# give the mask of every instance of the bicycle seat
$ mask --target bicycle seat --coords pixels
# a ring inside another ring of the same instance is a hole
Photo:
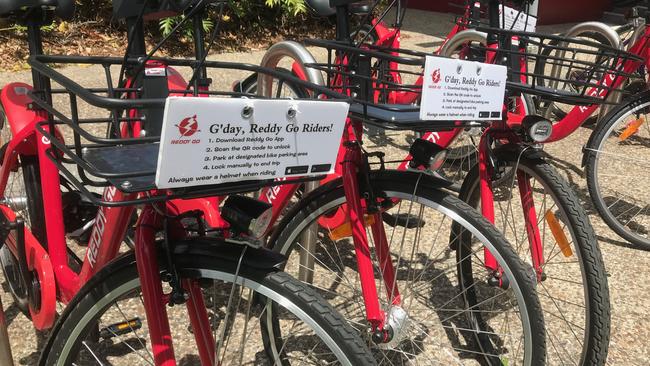
[[[356,15],[364,15],[368,14],[371,10],[371,5],[368,3],[361,3],[357,4],[351,4],[349,8],[350,13]]]
[[[330,6],[329,0],[306,0],[307,6],[317,15],[323,17],[328,17],[333,15],[336,13],[335,9]]]
[[[52,9],[55,11],[56,15],[64,19],[70,19],[74,14],[75,4],[75,0],[2,0],[0,3],[0,17],[6,17],[16,15],[24,14],[36,8],[41,8]]]
[[[362,15],[366,14],[372,9],[368,1],[361,0],[306,0],[307,5],[313,12],[319,16],[326,17],[332,16],[336,13],[335,6],[349,5],[349,11],[351,14]]]

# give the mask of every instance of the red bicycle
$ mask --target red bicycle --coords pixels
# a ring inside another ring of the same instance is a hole
[[[600,364],[605,363],[608,338],[609,308],[605,272],[595,235],[584,210],[567,183],[545,160],[539,144],[549,136],[535,136],[536,131],[552,131],[549,122],[539,118],[526,117],[527,106],[532,106],[529,95],[548,95],[563,101],[584,104],[603,103],[601,96],[618,89],[620,84],[600,83],[597,76],[606,76],[612,80],[621,80],[631,73],[629,66],[638,65],[639,58],[595,43],[538,34],[482,28],[462,31],[445,43],[448,50],[460,49],[464,58],[478,55],[490,62],[505,56],[512,61],[510,86],[513,91],[507,110],[507,118],[482,131],[483,151],[479,157],[481,176],[478,166],[472,169],[461,190],[460,197],[476,207],[481,207],[486,216],[495,223],[515,245],[518,252],[529,263],[531,274],[537,278],[539,291],[547,319],[547,338],[549,345],[549,358],[559,363]],[[294,228],[280,227],[291,232],[289,237],[304,243],[296,253],[300,279],[312,281],[314,268],[319,266],[317,253],[332,241],[341,240],[350,234],[343,207],[337,212],[331,212],[317,221],[322,230],[344,233],[321,243],[311,243],[308,232],[294,235]],[[412,84],[407,87],[397,83],[402,78],[397,60],[383,59],[371,65],[373,75],[389,75],[384,88],[376,87],[372,97],[376,100],[419,100],[417,89],[422,79],[421,72],[415,72]],[[578,87],[571,93],[557,94],[540,82],[553,77],[540,72],[528,71],[530,64],[555,64],[558,68],[571,67],[589,76],[575,83]],[[327,64],[293,63],[294,73],[306,77],[305,69],[314,68],[333,75],[326,84],[335,90],[346,89],[341,83],[348,61],[344,56],[351,48],[331,47]],[[288,185],[265,191],[261,197],[283,208],[299,187]],[[429,132],[426,138],[449,143],[465,129],[451,128],[446,131]],[[491,25],[504,23],[498,16],[499,2],[490,2]],[[499,269],[491,261],[491,253],[485,252],[484,265],[494,270],[494,282],[500,282]],[[390,159],[401,162],[400,169],[408,169],[410,158]],[[288,254],[297,248],[289,243],[277,250]],[[565,55],[571,46],[578,50],[575,60]],[[292,89],[289,94],[301,92],[290,85],[276,85],[280,96],[280,86]],[[525,44],[539,47],[540,54],[528,51]],[[388,53],[407,52],[394,48],[382,48]],[[488,43],[488,32],[498,36]],[[382,50],[381,46],[366,45],[372,50]],[[599,61],[579,61],[579,57],[585,57]],[[385,218],[385,223],[390,225],[395,219]],[[337,34],[348,34],[347,29],[343,28]],[[554,54],[565,50],[564,56]],[[328,48],[323,44],[308,44]]]
[[[285,219],[280,228],[288,224],[301,225],[307,220],[314,220],[314,207],[332,207],[316,214],[318,224],[327,234],[318,233],[311,222],[292,231],[276,231],[271,241],[277,249],[285,240],[280,235],[291,235],[284,250],[303,248],[299,268],[302,278],[307,279],[323,291],[326,298],[334,297],[337,305],[342,307],[362,334],[367,334],[382,360],[402,361],[409,360],[456,360],[466,350],[470,357],[493,363],[500,363],[507,359],[514,363],[527,362],[528,354],[538,351],[537,345],[522,343],[522,353],[500,355],[506,350],[498,345],[505,334],[478,335],[471,331],[471,323],[508,322],[504,317],[486,314],[480,315],[484,296],[493,297],[489,304],[500,303],[509,290],[497,286],[477,293],[473,284],[479,278],[486,280],[485,266],[474,263],[473,253],[483,247],[457,244],[458,256],[450,256],[448,250],[451,221],[460,222],[461,227],[473,226],[448,195],[428,194],[426,186],[434,187],[445,182],[441,180],[425,183],[423,173],[405,174],[373,172],[367,158],[381,158],[381,154],[364,154],[360,147],[361,123],[353,119],[347,129],[340,153],[339,177],[304,198],[309,205],[299,205]],[[427,131],[427,125],[419,121],[416,107],[394,107],[372,101],[366,110],[357,104],[352,108],[360,114],[367,114],[365,121],[392,121],[400,129],[420,128]],[[272,223],[284,212],[286,205],[299,188],[299,184],[265,190],[260,199],[274,199]],[[414,167],[428,167],[436,151],[425,140],[419,140],[413,151],[420,157],[412,163]],[[375,51],[370,56],[386,61],[422,66],[423,58],[411,59]],[[299,86],[278,80],[266,94],[281,98],[286,95],[281,90],[286,87],[295,91],[294,95],[305,95]],[[480,242],[484,241],[478,233],[495,233],[487,228],[478,231],[460,229],[455,241],[471,237]],[[310,243],[317,243],[323,235],[333,241],[348,243],[339,246],[312,248]],[[434,240],[421,243],[420,232],[439,233]],[[460,126],[456,123],[433,123],[428,130]],[[442,295],[434,302],[426,302],[425,292],[436,291]],[[458,336],[478,344],[479,350],[470,345],[457,345],[455,340]],[[367,82],[368,78],[350,81],[342,77],[342,85]],[[519,327],[514,325],[515,339],[529,339],[529,334],[519,335]],[[357,74],[362,67],[353,62],[348,73]],[[444,355],[435,354],[434,349],[442,347],[451,350]],[[519,300],[515,308],[505,305],[504,314],[523,306]],[[342,202],[358,202],[359,193],[363,199],[360,204],[342,206]],[[456,268],[459,272],[459,279],[449,278]],[[464,311],[468,306],[475,309],[474,315]],[[379,282],[371,277],[372,273],[380,274]],[[440,280],[426,283],[430,275]],[[402,267],[409,275],[397,275]],[[442,322],[442,326],[431,324],[437,319]],[[299,244],[293,239],[299,230]],[[338,282],[336,294],[330,288]],[[408,351],[413,347],[420,347],[419,352]],[[314,264],[325,272],[314,271]],[[376,292],[378,287],[384,287],[385,291]],[[320,198],[317,205],[313,197]],[[437,269],[430,267],[438,262]],[[459,334],[452,327],[460,328]],[[349,34],[346,30],[338,34]]]

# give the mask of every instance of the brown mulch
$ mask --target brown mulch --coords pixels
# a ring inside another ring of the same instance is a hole
[[[79,22],[57,22],[43,31],[44,51],[49,54],[84,55],[123,56],[126,43],[126,32],[123,27],[115,25],[107,25],[102,22],[93,21]],[[219,33],[217,40],[211,49],[211,53],[217,53],[237,51],[248,51],[266,49],[275,42],[285,39],[297,39],[332,36],[332,27],[326,22],[302,22],[279,30],[235,32],[229,31]],[[0,72],[28,70],[29,66],[26,61],[29,55],[25,30],[10,24],[0,25]],[[192,56],[193,44],[190,39],[174,38],[161,49],[159,55],[172,55],[177,57]],[[154,27],[148,31],[147,42],[151,48],[161,37]]]

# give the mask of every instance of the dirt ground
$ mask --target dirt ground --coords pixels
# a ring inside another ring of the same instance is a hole
[[[596,231],[607,269],[612,311],[610,355],[608,365],[634,365],[641,366],[650,364],[650,316],[646,307],[650,299],[650,268],[645,266],[650,264],[650,253],[633,248],[610,230],[600,219],[590,203],[581,165],[582,147],[586,142],[591,130],[583,128],[566,139],[547,146],[546,150],[553,156],[553,162],[569,179],[588,212],[592,223]],[[402,41],[406,48],[429,50],[440,45],[447,30],[451,28],[451,16],[444,14],[411,11],[406,19]],[[2,291],[0,295],[4,304],[9,324],[10,337],[14,340],[13,346],[14,357],[19,365],[34,365],[37,358],[37,351],[43,340],[43,336],[38,336],[29,322],[16,308],[7,292]],[[74,66],[62,70],[66,74],[72,76],[83,85],[89,86],[101,84],[103,75],[99,69]],[[217,60],[258,63],[263,55],[263,50],[246,53],[231,53],[214,56]],[[0,73],[0,86],[12,81],[30,82],[30,74],[26,71]],[[236,79],[244,77],[245,73],[225,73],[213,75],[214,81],[227,80],[229,84]],[[567,25],[543,28],[548,32],[561,32]],[[643,172],[639,177],[641,184],[646,184],[650,176],[648,172]],[[396,141],[403,140],[403,136],[389,135]],[[0,284],[5,282],[0,274]]]

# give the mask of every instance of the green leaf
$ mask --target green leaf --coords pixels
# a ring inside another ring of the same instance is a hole
[[[169,17],[167,18],[161,19],[159,22],[159,27],[161,32],[165,37],[169,35],[176,24],[177,23],[176,18],[177,17]]]
[[[203,23],[203,28],[205,32],[210,32],[214,27],[214,22],[210,19],[204,19],[202,23]]]

